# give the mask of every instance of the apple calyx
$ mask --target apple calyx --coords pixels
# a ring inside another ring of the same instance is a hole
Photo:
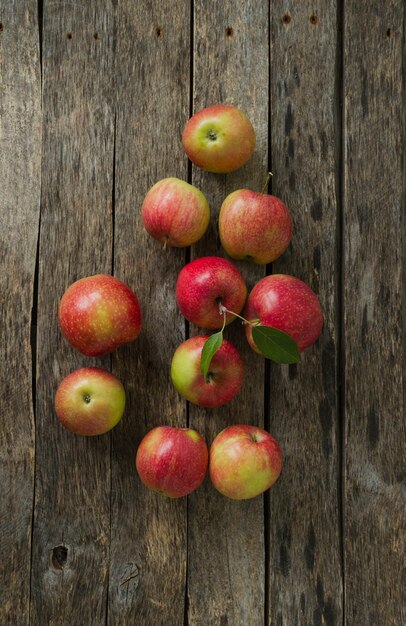
[[[210,382],[213,376],[209,371],[210,364],[213,357],[222,344],[223,340],[223,332],[225,327],[227,314],[237,317],[245,324],[252,326],[252,334],[254,342],[264,356],[280,364],[293,364],[300,361],[300,356],[297,344],[293,338],[288,334],[274,327],[261,325],[260,319],[249,320],[225,307],[218,298],[219,313],[223,316],[223,324],[221,330],[210,336],[205,343],[202,350],[200,364],[200,368],[202,373],[205,378],[206,383]]]

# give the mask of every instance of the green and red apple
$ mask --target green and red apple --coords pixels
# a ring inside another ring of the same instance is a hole
[[[215,256],[206,256],[194,260],[183,267],[178,276],[176,287],[176,299],[183,316],[189,321],[202,328],[211,329],[217,329],[222,327],[224,317],[221,311],[220,305],[224,306],[228,311],[226,315],[226,325],[235,319],[235,314],[239,314],[245,303],[247,291],[244,279],[238,269],[229,261],[223,258]]]
[[[210,448],[209,459],[209,472],[212,483],[222,495],[235,500],[249,499],[259,495],[271,487],[277,481],[282,469],[282,453],[278,442],[266,431],[258,427],[247,425],[234,425],[226,428],[215,438]]]
[[[285,252],[291,240],[292,234],[292,219],[288,208],[280,199],[275,196],[245,189],[239,189],[227,196],[221,207],[219,215],[219,234],[221,243],[228,255],[235,259],[242,260],[248,260],[260,264],[267,264],[273,262]]]
[[[81,279],[70,285],[62,297],[59,307],[58,315],[61,331],[69,343],[77,350],[86,356],[101,356],[111,352],[121,345],[137,338],[140,332],[142,324],[142,316],[139,302],[133,291],[124,283],[111,275],[100,274]]]
[[[192,245],[202,237],[207,229],[210,219],[210,208],[204,195],[200,190],[188,183],[177,178],[172,177],[158,181],[147,193],[142,205],[142,217],[144,225],[148,233],[165,246],[176,247],[184,247]]]
[[[95,436],[105,433],[112,429],[121,420],[125,407],[125,390],[120,380],[108,371],[94,367],[87,367],[76,370],[63,379],[58,388],[55,397],[55,409],[58,419],[65,428],[79,435]]]
[[[259,320],[260,325],[273,327],[286,333],[294,339],[300,352],[312,345],[320,336],[323,325],[323,315],[320,303],[316,295],[309,286],[299,279],[290,275],[274,274],[263,278],[255,285],[249,295],[244,312],[244,317],[248,320]],[[256,352],[261,353],[252,338],[252,325],[248,323],[245,327],[247,339],[250,345]]]
[[[205,170],[216,173],[229,173],[243,166],[250,157],[255,147],[255,133],[251,123],[245,114],[235,106],[219,104],[207,107],[193,115],[185,125],[182,136],[182,144],[189,159],[196,165]]]
[[[167,426],[158,426],[147,433],[139,445],[136,456],[136,468],[142,482],[150,489],[168,497],[175,498],[181,497],[191,493],[199,487],[206,476],[208,464],[208,448],[203,438],[196,430],[189,428],[179,428]]]
[[[238,393],[242,385],[244,376],[244,363],[238,351],[230,341],[224,340],[219,348],[212,358],[207,376],[203,376],[200,366],[203,347],[209,337],[200,335],[190,338],[178,346],[173,356],[171,367],[171,379],[178,393],[191,402],[206,408],[214,408],[225,404],[232,400]]]

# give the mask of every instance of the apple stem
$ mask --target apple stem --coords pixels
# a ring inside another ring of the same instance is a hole
[[[227,310],[223,305],[222,307],[221,302],[219,306],[220,314],[224,315],[223,316],[223,322],[222,327],[220,332],[222,333],[224,330],[226,323]]]
[[[265,183],[260,193],[263,195],[269,183],[271,177],[273,176],[272,172],[268,172],[268,175]]]
[[[260,320],[258,319],[252,320],[250,321],[246,319],[240,315],[230,310],[225,307],[220,303],[219,306],[220,314],[224,315],[223,331],[225,323],[226,315],[228,313],[242,320],[244,324],[254,325],[255,326],[260,324]]]

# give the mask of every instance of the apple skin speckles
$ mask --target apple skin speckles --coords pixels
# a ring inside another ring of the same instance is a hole
[[[208,448],[202,436],[196,431],[186,428],[179,428],[167,426],[158,426],[147,433],[139,445],[136,456],[136,468],[139,476],[144,485],[150,489],[170,498],[178,498],[193,492],[200,486],[206,476],[208,464]]]
[[[121,420],[125,407],[125,390],[120,380],[108,371],[93,366],[76,370],[64,378],[59,385],[55,395],[55,409],[58,419],[65,428],[79,435],[93,436],[102,434],[109,431]]]
[[[210,221],[210,208],[204,195],[200,190],[186,182],[173,177],[160,180],[148,191],[143,202],[141,211],[144,226],[149,234],[165,247],[185,247],[196,243],[205,233]]]
[[[189,119],[184,128],[182,136],[182,145],[189,159],[197,166],[208,171],[216,173],[229,173],[239,168],[246,163],[254,151],[256,139],[254,130],[251,123],[245,114],[234,106],[220,104],[210,106],[198,112]]]
[[[323,315],[320,303],[316,295],[309,286],[299,279],[289,275],[275,274],[263,278],[256,284],[249,295],[244,312],[244,318],[249,319],[258,319],[261,325],[274,327],[288,334],[296,341],[299,351],[303,351],[313,344],[321,334],[323,323]],[[252,329],[251,325],[246,325],[245,329],[248,342],[255,351],[260,352],[252,339]]]
[[[262,265],[272,263],[284,253],[291,241],[293,225],[291,216],[287,206],[278,197],[245,189],[239,189],[227,196],[221,207],[219,217],[219,234],[222,246],[230,257],[239,260],[248,260]]]
[[[211,446],[209,456],[209,471],[211,480],[215,488],[224,496],[237,500],[254,498],[274,485],[282,470],[282,451],[277,441],[266,431],[255,426],[238,424],[226,428],[217,435]]]
[[[115,350],[118,346],[136,339],[141,331],[142,323],[142,316],[140,304],[135,294],[125,283],[110,275],[100,274],[80,279],[68,287],[61,299],[58,312],[59,325],[63,334],[69,343],[77,350],[86,356],[102,356]]]
[[[209,336],[198,335],[187,340],[178,346],[174,354],[171,365],[171,376],[174,386],[181,395],[191,402],[203,407],[210,408],[218,407],[231,401],[238,393],[242,385],[244,376],[244,363],[238,351],[231,342],[225,339],[213,357],[209,369],[209,380],[205,380],[200,368],[201,355],[203,347]]]
[[[220,303],[234,313],[239,314],[246,300],[247,291],[244,279],[238,269],[229,261],[223,258],[215,256],[209,256],[196,259],[183,267],[179,274],[176,287],[176,297],[178,305],[184,317],[201,328],[214,329],[222,328],[223,318],[219,308]],[[227,325],[235,319],[234,315],[227,313],[226,320]]]

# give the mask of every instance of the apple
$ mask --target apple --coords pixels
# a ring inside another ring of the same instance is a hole
[[[221,243],[228,255],[235,259],[252,261],[263,265],[272,262],[282,255],[289,245],[292,235],[292,219],[288,208],[280,199],[275,196],[253,191],[246,189],[239,189],[228,195],[222,204],[219,215],[219,234]]]
[[[209,459],[209,472],[212,483],[221,494],[235,500],[239,500],[252,498],[262,493],[273,485],[279,477],[282,467],[282,453],[278,442],[266,431],[255,426],[245,425],[234,425],[226,428],[216,436],[210,448]]]
[[[198,335],[188,339],[178,346],[173,356],[171,366],[171,378],[178,393],[191,402],[203,407],[212,408],[224,405],[236,396],[242,385],[244,374],[244,363],[237,349],[228,340],[224,340],[212,359],[206,379],[202,373],[200,367],[201,354],[204,345],[209,336]]]
[[[111,352],[124,343],[134,340],[140,333],[142,322],[142,317],[140,305],[136,296],[127,285],[111,275],[100,274],[80,279],[68,287],[60,302],[58,314],[61,331],[69,343],[80,352],[88,356],[101,356]]]
[[[238,269],[229,261],[223,258],[215,256],[206,256],[194,260],[183,267],[178,276],[176,287],[176,297],[178,305],[184,317],[189,321],[202,328],[211,329],[221,328],[223,321],[223,315],[220,309],[220,304],[227,309],[226,325],[235,319],[235,314],[239,314],[246,300],[247,291],[244,279]]]
[[[214,173],[229,173],[241,167],[250,158],[255,146],[255,133],[251,123],[244,113],[234,106],[218,104],[208,107],[198,112],[189,119],[184,128],[182,136],[182,144],[187,155],[192,162],[199,167]]]
[[[56,392],[55,399],[55,411],[62,425],[72,432],[81,435],[100,435],[112,429],[120,420],[123,414],[125,406],[125,390],[119,379],[108,371],[94,367],[87,367],[76,370],[63,379]]]
[[[320,337],[323,324],[323,315],[320,303],[316,295],[309,286],[299,279],[290,275],[274,274],[263,278],[254,286],[248,298],[245,309],[244,317],[249,320],[259,320],[261,325],[274,327],[290,335],[296,342],[300,353],[311,345]],[[252,339],[252,326],[248,323],[245,327],[248,342],[256,352],[261,353]]]
[[[161,180],[154,185],[147,193],[142,205],[142,219],[147,232],[154,238],[166,246],[177,247],[191,246],[201,238],[207,229],[210,219],[210,208],[204,195],[199,189],[180,179],[172,177]]]
[[[190,428],[179,428],[167,426],[158,426],[149,431],[142,440],[138,448],[136,456],[136,468],[142,482],[150,489],[172,498],[182,497],[196,490],[201,484],[206,476],[208,463],[208,450],[205,440],[197,431]]]

